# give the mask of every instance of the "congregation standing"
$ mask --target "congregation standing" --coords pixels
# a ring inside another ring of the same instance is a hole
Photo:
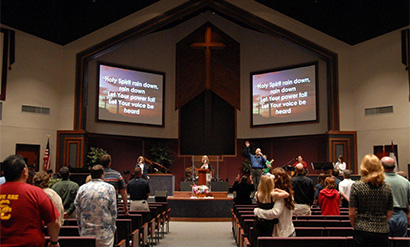
[[[246,142],[247,152],[251,160],[251,178],[239,175],[232,189],[237,194],[233,201],[237,204],[251,204],[256,200],[255,217],[255,231],[258,236],[296,237],[295,227],[292,222],[292,216],[312,215],[311,208],[316,202],[323,215],[340,215],[340,206],[349,208],[349,219],[354,231],[353,239],[355,246],[388,246],[388,237],[407,237],[407,230],[410,207],[410,182],[395,172],[395,161],[389,157],[378,158],[374,155],[366,155],[362,160],[360,166],[360,181],[352,181],[351,171],[339,164],[338,169],[333,169],[329,175],[320,174],[316,187],[312,179],[306,176],[306,168],[302,161],[295,165],[295,176],[291,177],[284,169],[268,167],[260,149],[253,156],[249,150],[249,142]],[[59,246],[58,237],[60,227],[66,218],[77,218],[80,236],[95,236],[99,247],[112,247],[114,243],[115,224],[118,213],[117,208],[117,194],[121,195],[124,202],[124,213],[128,215],[127,192],[130,196],[131,210],[148,210],[148,199],[150,192],[148,176],[144,176],[145,162],[140,156],[134,170],[134,176],[127,185],[119,172],[111,168],[111,155],[104,155],[100,160],[101,165],[94,165],[90,171],[90,181],[79,187],[75,182],[70,181],[70,173],[68,168],[64,167],[59,170],[62,180],[49,188],[50,175],[45,172],[38,172],[33,178],[34,186],[26,183],[29,176],[29,170],[22,156],[12,155],[3,160],[2,168],[6,182],[0,186],[1,214],[1,246],[44,246],[44,226],[47,226],[50,239],[48,246]],[[343,181],[337,178],[342,167]],[[262,171],[267,167],[270,171]],[[253,175],[259,176],[256,180]]]
[[[45,246],[44,228],[46,225],[49,238],[48,247],[60,247],[58,239],[60,228],[66,218],[76,218],[80,236],[87,236],[96,237],[96,247],[112,247],[114,243],[114,234],[116,230],[117,208],[117,193],[121,195],[124,202],[124,213],[128,216],[127,197],[127,185],[121,174],[117,171],[111,168],[111,156],[107,154],[100,158],[100,164],[91,167],[90,175],[85,184],[80,186],[76,183],[70,180],[70,172],[68,167],[64,167],[59,170],[61,180],[49,188],[50,174],[44,171],[37,172],[33,178],[34,186],[27,183],[29,176],[29,170],[23,158],[17,155],[11,155],[4,160],[2,165],[5,181],[0,187],[1,225],[1,246]],[[147,200],[150,192],[149,183],[142,176],[141,161],[135,168],[136,177],[131,181],[128,190],[131,196],[131,209],[138,209],[149,210]],[[135,207],[135,203],[143,201],[144,207],[140,208]]]

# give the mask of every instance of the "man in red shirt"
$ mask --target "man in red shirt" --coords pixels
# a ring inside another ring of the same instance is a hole
[[[44,191],[39,188],[26,183],[28,176],[28,169],[23,158],[17,155],[11,155],[5,159],[2,165],[2,169],[7,183],[0,185],[1,235],[1,246],[45,246],[44,229],[44,222],[47,226],[50,237],[49,247],[59,247],[58,238],[60,227],[57,220],[59,214],[52,202]]]

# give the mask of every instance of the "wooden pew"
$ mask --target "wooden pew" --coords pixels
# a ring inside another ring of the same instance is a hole
[[[61,226],[59,236],[80,236],[78,226]],[[47,228],[47,226],[46,225],[44,230],[45,236],[49,236]]]
[[[131,219],[132,225],[132,229],[130,230],[134,231],[135,229],[139,229],[143,224],[143,218],[142,214],[132,214],[128,215],[122,214],[118,214],[117,219]]]
[[[353,227],[325,227],[326,235],[329,236],[353,236]]]
[[[61,236],[60,235],[59,240],[60,247],[95,247],[96,245],[96,238],[94,237],[90,237],[70,236]],[[50,240],[49,236],[46,236],[45,239],[45,247],[47,247]]]
[[[311,237],[315,236],[317,237],[326,236],[325,234],[324,236],[325,230],[325,228],[323,227],[295,227],[296,236],[299,237]]]
[[[134,230],[131,234],[131,247],[139,247],[141,242],[140,230],[138,229]]]
[[[118,244],[113,245],[116,247],[126,247],[127,245],[126,244],[126,240],[125,239],[121,240]]]
[[[132,231],[132,223],[131,219],[117,219],[116,222],[117,229],[115,233],[115,238],[114,243],[118,243],[122,240],[125,239],[126,243],[125,247],[129,247],[130,240],[130,236]]]
[[[400,237],[389,237],[390,245],[392,247],[409,247],[410,245],[410,238]]]
[[[143,217],[143,223],[149,222],[152,218],[151,217],[151,211],[147,210],[133,210],[131,211],[130,209],[129,214],[141,214]]]
[[[337,247],[346,247],[347,241],[347,237],[287,237],[283,238],[271,237],[258,237],[257,242],[257,247],[312,247],[310,246],[318,247],[330,247],[328,246]]]

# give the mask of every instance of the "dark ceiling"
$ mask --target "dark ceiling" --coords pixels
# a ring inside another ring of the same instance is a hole
[[[43,0],[1,0],[1,23],[11,27],[61,45],[67,44],[90,33],[159,1],[158,0]],[[408,0],[254,0],[286,15],[348,44],[354,45],[395,30],[405,27],[410,24],[409,15],[410,9]]]

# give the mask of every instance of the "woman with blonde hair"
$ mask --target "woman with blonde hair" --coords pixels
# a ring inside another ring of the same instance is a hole
[[[393,200],[392,191],[390,185],[384,182],[385,175],[383,167],[378,157],[372,154],[367,154],[362,160],[360,168],[361,179],[362,180],[353,184],[351,190],[349,206],[349,218],[354,230],[354,237],[353,239],[355,246],[378,246],[382,247],[389,246],[388,234],[389,230],[388,221],[392,215],[393,211]]]
[[[272,209],[274,206],[276,200],[280,198],[284,198],[289,197],[289,193],[283,190],[279,189],[275,189],[274,176],[269,175],[262,176],[259,184],[258,189],[255,195],[257,206],[256,208],[263,209]],[[274,225],[278,223],[278,219],[268,219],[261,217],[257,216],[254,224],[255,234],[257,236],[272,236],[273,228],[274,230]]]
[[[277,218],[278,219],[278,223],[274,225],[273,233],[269,234],[272,236],[279,237],[287,237],[296,236],[294,226],[292,220],[292,212],[295,206],[295,202],[293,198],[294,190],[293,192],[291,178],[286,172],[283,168],[276,168],[271,171],[275,178],[274,179],[276,189],[274,190],[280,189],[288,193],[290,195],[283,198],[278,198],[275,202],[273,209],[266,210],[259,208],[255,208],[254,212],[257,217],[270,220]]]

